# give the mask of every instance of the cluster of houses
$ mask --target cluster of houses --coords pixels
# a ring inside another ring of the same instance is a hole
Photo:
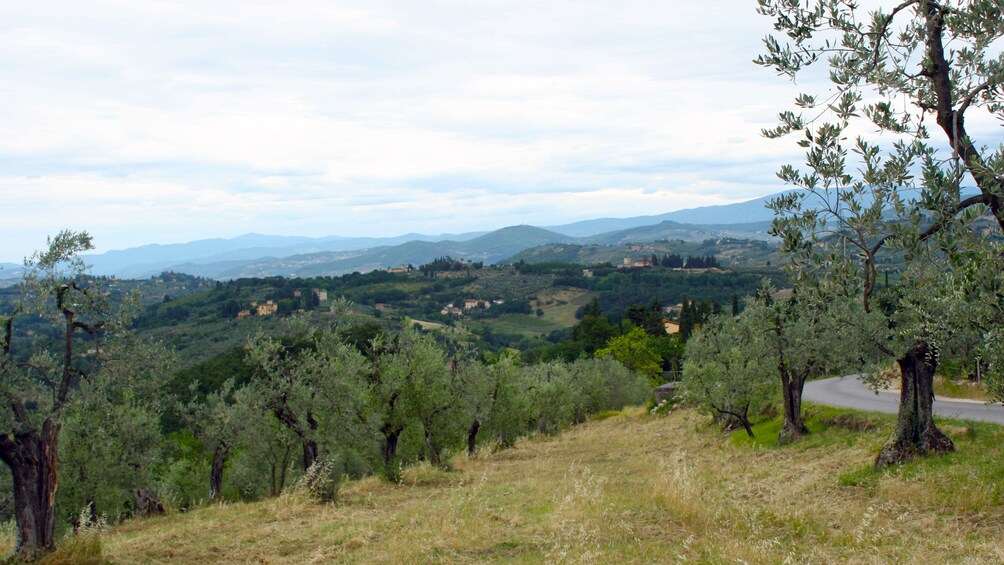
[[[310,292],[317,297],[319,301],[325,301],[328,299],[328,295],[327,290],[322,289],[318,288],[313,288]],[[298,298],[302,296],[302,291],[298,290],[293,290],[293,297]]]
[[[240,319],[252,315],[252,311],[257,316],[269,316],[275,314],[278,309],[278,305],[271,300],[267,300],[265,303],[251,302],[251,309],[246,309],[240,310],[237,314],[237,318]]]
[[[505,299],[496,299],[492,301],[477,299],[465,299],[461,305],[463,307],[457,306],[453,303],[448,304],[439,312],[443,315],[451,315],[461,317],[467,312],[474,310],[486,310],[491,308],[493,304],[500,305],[505,303]]]
[[[272,300],[266,300],[263,304],[256,301],[251,303],[250,308],[241,310],[237,312],[237,318],[240,319],[253,315],[258,316],[270,316],[276,314],[278,310],[278,305]],[[319,301],[326,301],[328,298],[328,293],[326,289],[315,288],[310,290],[313,295],[317,297]],[[302,291],[296,289],[292,294],[296,298],[302,297]]]

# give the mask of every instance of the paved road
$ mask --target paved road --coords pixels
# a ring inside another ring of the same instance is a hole
[[[898,409],[899,393],[884,391],[877,394],[861,383],[855,375],[806,382],[802,398],[806,401],[833,406],[888,413],[896,413]],[[936,399],[934,403],[934,414],[939,417],[984,421],[1004,424],[1004,407],[999,404],[989,405],[981,402],[942,400]]]

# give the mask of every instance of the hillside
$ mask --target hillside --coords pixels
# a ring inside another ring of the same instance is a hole
[[[722,265],[729,268],[756,268],[777,265],[778,258],[776,247],[760,240],[723,238],[700,241],[667,240],[645,243],[589,244],[552,244],[527,249],[511,257],[507,262],[514,263],[521,261],[532,264],[541,263],[575,263],[585,265],[608,263],[619,266],[625,258],[638,259],[649,257],[654,254],[661,255],[671,254],[700,256],[711,255],[718,257]]]
[[[766,207],[767,202],[784,193],[780,192],[738,203],[691,208],[662,214],[625,218],[606,218],[582,221],[564,225],[547,227],[547,229],[571,236],[580,237],[588,237],[615,231],[620,231],[667,222],[673,222],[683,224],[738,224],[768,222],[773,219],[773,212]]]
[[[760,241],[769,241],[773,239],[769,234],[770,222],[763,222],[732,224],[711,224],[705,225],[687,224],[671,221],[665,221],[657,224],[610,232],[584,238],[584,243],[601,244],[619,244],[639,242],[651,242],[665,240],[702,241],[708,239],[719,239],[723,238],[746,239]]]
[[[445,254],[491,263],[530,247],[554,242],[607,243],[669,239],[699,240],[724,237],[766,239],[762,225],[748,223],[768,221],[771,217],[762,205],[769,196],[742,203],[683,210],[657,216],[641,216],[632,218],[591,220],[549,228],[514,226],[490,232],[430,235],[412,233],[391,237],[327,237],[275,236],[251,233],[230,239],[217,238],[174,244],[154,244],[84,256],[95,275],[113,275],[123,278],[144,278],[165,271],[181,272],[223,280],[245,276],[303,276],[334,275],[424,262]],[[672,222],[649,230],[631,230]],[[0,269],[0,282],[5,273]]]
[[[469,266],[462,270],[425,275],[420,272],[394,273],[382,271],[333,277],[259,277],[220,282],[169,273],[143,281],[109,280],[103,284],[117,295],[139,290],[144,308],[133,324],[141,334],[175,349],[183,366],[195,364],[239,346],[256,330],[274,331],[281,319],[301,310],[311,312],[316,322],[327,321],[332,300],[341,296],[354,303],[353,312],[359,322],[376,322],[388,328],[398,328],[408,319],[462,333],[464,341],[482,350],[497,351],[504,347],[522,351],[547,345],[554,332],[568,329],[577,323],[576,312],[595,298],[605,313],[618,321],[631,304],[650,304],[654,299],[668,307],[686,298],[711,301],[726,307],[734,297],[750,294],[766,276],[783,285],[783,278],[777,269],[756,266],[756,256],[770,257],[770,248],[762,242],[739,242],[730,247],[715,243],[689,244],[669,243],[660,246],[576,246],[561,244],[547,245],[519,255],[527,259],[524,265]],[[592,267],[592,276],[584,276],[581,259],[596,259],[620,263],[624,256],[646,257],[655,252],[719,256],[725,269],[693,269]],[[480,308],[458,315],[442,312],[448,304],[460,304],[466,299],[501,301],[488,308]],[[237,318],[241,311],[271,300],[277,306],[274,315]],[[0,289],[0,306],[13,298],[14,288]],[[751,266],[732,270],[732,253]],[[310,301],[315,289],[325,290],[326,298]]]
[[[464,234],[423,235],[411,233],[393,237],[346,237],[332,236],[317,238],[247,234],[230,239],[213,239],[174,244],[153,244],[85,256],[85,260],[92,265],[94,275],[114,274],[121,277],[144,277],[171,270],[202,276],[216,276],[221,272],[262,262],[267,258],[278,259],[300,255],[329,254],[336,257],[343,253],[399,245],[414,241],[427,241],[432,242],[444,240],[463,241],[482,235],[483,231]],[[352,256],[359,253],[349,253],[344,256]],[[254,272],[254,266],[247,272]]]
[[[888,472],[873,471],[869,462],[892,427],[892,418],[812,408],[809,424],[814,433],[796,446],[773,448],[774,421],[757,426],[765,444],[754,444],[718,432],[705,418],[687,410],[656,418],[638,409],[578,426],[555,438],[525,440],[508,450],[454,458],[450,473],[421,466],[406,470],[399,485],[372,478],[343,483],[337,504],[314,503],[303,496],[289,495],[252,504],[218,504],[162,518],[131,521],[111,528],[99,538],[103,558],[115,563],[306,562],[379,563],[590,563],[849,562],[878,563],[1003,562],[1004,487],[997,475],[1004,431],[995,425],[947,425],[960,450],[942,459],[922,459]]]

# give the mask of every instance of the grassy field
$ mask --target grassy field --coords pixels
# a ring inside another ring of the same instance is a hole
[[[943,427],[957,442],[959,452],[942,458],[921,460],[890,471],[872,471],[871,460],[892,427],[889,417],[809,407],[811,435],[795,446],[773,447],[778,421],[760,423],[757,441],[720,433],[706,418],[686,409],[657,418],[640,409],[606,415],[555,437],[525,440],[511,450],[454,458],[450,472],[421,467],[407,470],[400,485],[369,478],[343,484],[337,504],[316,503],[299,494],[252,504],[218,504],[187,513],[124,523],[100,535],[102,558],[115,563],[674,563],[837,563],[1004,563],[1004,467],[1000,466],[1004,429],[991,425],[949,422]]]
[[[549,289],[548,292],[540,293],[537,300],[533,304],[534,309],[539,308],[544,312],[542,319],[558,327],[572,327],[580,321],[575,317],[576,311],[590,302],[596,294],[579,289]]]
[[[579,321],[575,316],[576,311],[591,300],[595,294],[579,289],[548,289],[538,294],[538,299],[531,302],[533,309],[541,309],[544,315],[540,316],[534,314],[517,314],[505,315],[488,322],[495,331],[523,335],[528,337],[545,336],[556,330],[567,328],[576,325]]]

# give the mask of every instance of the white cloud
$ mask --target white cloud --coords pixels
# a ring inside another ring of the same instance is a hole
[[[620,2],[508,0],[352,1],[223,1],[105,0],[93,3],[42,0],[30,3],[4,3],[0,13],[0,190],[7,261],[20,258],[61,227],[89,229],[102,249],[236,235],[250,231],[312,235],[392,235],[409,231],[452,232],[498,228],[514,223],[555,224],[598,216],[630,216],[755,197],[780,189],[772,176],[779,162],[799,156],[788,142],[764,142],[759,133],[796,90],[750,63],[771,23],[737,4],[642,0]]]

